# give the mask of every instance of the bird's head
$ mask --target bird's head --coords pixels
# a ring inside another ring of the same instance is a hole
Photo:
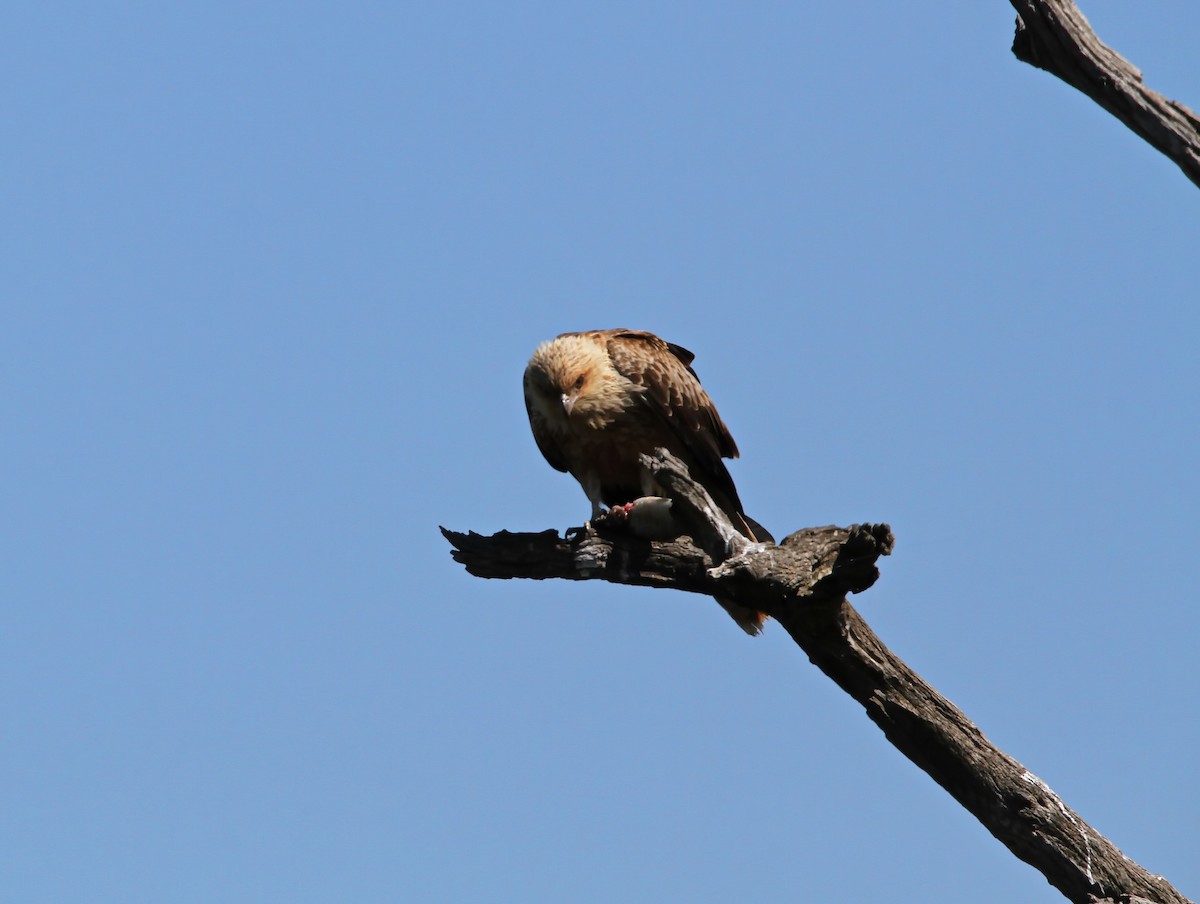
[[[549,423],[565,429],[572,423],[585,423],[591,426],[601,426],[623,407],[622,398],[629,393],[621,391],[629,383],[613,367],[604,346],[585,336],[566,335],[544,343],[536,350],[525,371],[524,383],[526,395],[530,402]]]

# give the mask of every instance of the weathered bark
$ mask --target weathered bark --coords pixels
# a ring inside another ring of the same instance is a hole
[[[1200,185],[1200,117],[1191,109],[1143,85],[1141,72],[1127,60],[1101,42],[1073,0],[1010,0],[1018,15],[1012,51],[1018,59],[1051,73],[1090,97],[1150,144],[1175,162],[1193,183]]]
[[[870,587],[878,577],[877,560],[892,551],[893,538],[887,525],[810,528],[793,533],[776,546],[755,544],[738,534],[680,462],[661,450],[644,461],[671,497],[675,516],[686,535],[670,541],[650,541],[587,526],[564,540],[554,530],[538,533],[464,534],[441,529],[454,548],[453,557],[475,575],[488,578],[595,579],[723,596],[775,617],[816,666],[861,704],[891,743],[942,786],[1017,856],[1037,869],[1071,901],[1086,904],[1100,901],[1190,904],[1169,882],[1140,868],[1066,806],[1048,786],[1011,757],[996,748],[968,718],[887,649],[845,598]]]

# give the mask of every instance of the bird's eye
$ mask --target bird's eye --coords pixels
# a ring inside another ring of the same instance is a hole
[[[574,389],[577,390],[581,389],[585,381],[585,377],[581,373],[577,378],[574,383]]]

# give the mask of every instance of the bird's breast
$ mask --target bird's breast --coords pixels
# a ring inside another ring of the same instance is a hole
[[[638,457],[660,446],[671,448],[676,444],[668,431],[661,431],[633,422],[616,422],[601,430],[575,430],[570,470],[582,481],[591,478],[601,486],[604,501],[610,505],[631,501],[641,495],[643,469]]]

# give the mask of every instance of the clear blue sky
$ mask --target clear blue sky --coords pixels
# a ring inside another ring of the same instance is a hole
[[[1174,167],[1090,101],[1009,55],[1014,11],[1002,0],[917,10],[903,5],[648,3],[205,3],[27,4],[5,16],[0,159],[3,166],[0,650],[0,899],[17,902],[394,902],[1061,901],[1061,897],[888,744],[859,708],[812,667],[776,626],[751,641],[705,598],[606,585],[477,581],[453,564],[437,529],[566,529],[588,513],[579,486],[543,463],[528,432],[519,385],[536,343],[565,330],[619,326],[651,329],[687,347],[744,453],[731,468],[749,512],[780,535],[810,524],[889,521],[898,539],[877,586],[854,601],[886,643],[1131,857],[1200,896],[1196,557],[1200,194]],[[1083,1],[1093,25],[1165,94],[1200,108],[1200,6]]]

